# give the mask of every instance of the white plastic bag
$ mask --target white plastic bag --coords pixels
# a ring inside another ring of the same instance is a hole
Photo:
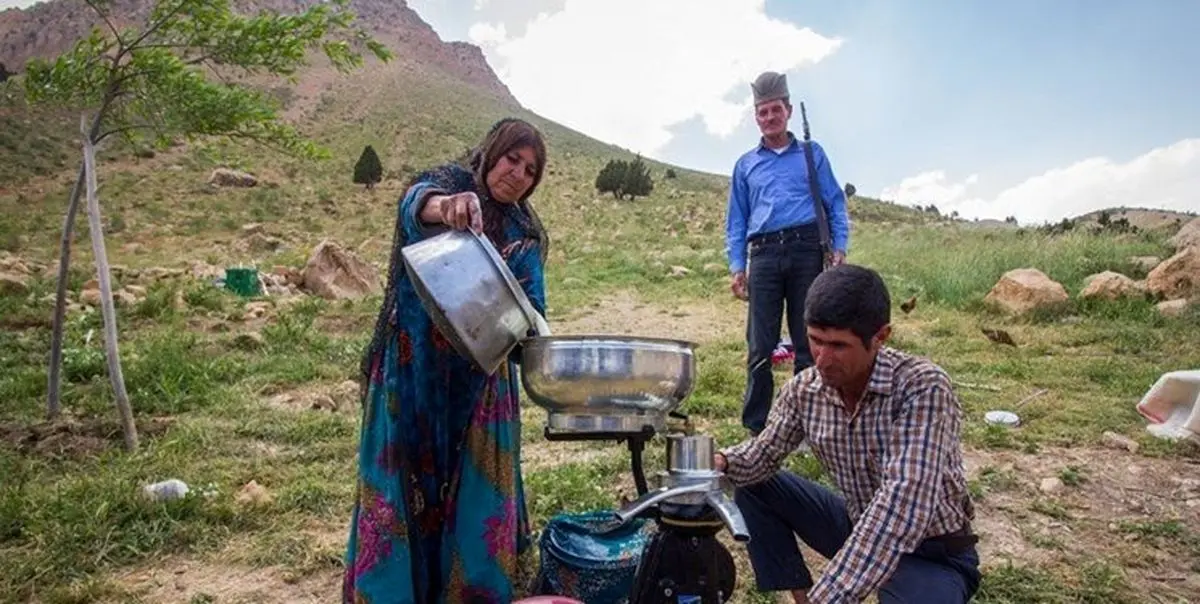
[[[1164,373],[1137,405],[1136,410],[1151,423],[1146,429],[1157,437],[1175,440],[1191,437],[1200,438],[1200,376],[1200,370],[1187,370]]]

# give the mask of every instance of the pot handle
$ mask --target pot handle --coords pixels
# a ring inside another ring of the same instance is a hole
[[[534,335],[543,337],[551,335],[551,330],[548,323],[539,312],[534,311],[532,314],[535,325]]]

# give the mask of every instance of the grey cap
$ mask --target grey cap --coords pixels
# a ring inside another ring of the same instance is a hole
[[[787,79],[785,74],[769,71],[767,71],[758,76],[751,86],[753,92],[755,105],[765,102],[780,99],[787,99],[790,97],[787,85]]]

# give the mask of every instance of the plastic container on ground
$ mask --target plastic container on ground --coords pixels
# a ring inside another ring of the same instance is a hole
[[[257,269],[244,267],[230,267],[225,269],[225,288],[243,297],[253,297],[261,294],[262,292],[258,275]]]
[[[1160,438],[1177,439],[1191,437],[1200,439],[1200,370],[1182,370],[1163,374],[1143,397],[1136,407],[1137,411],[1151,423],[1146,429]]]
[[[166,501],[183,498],[189,491],[188,485],[179,479],[171,479],[143,486],[143,491],[146,497],[153,501]]]

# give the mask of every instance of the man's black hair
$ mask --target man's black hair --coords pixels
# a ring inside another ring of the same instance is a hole
[[[843,264],[822,272],[811,285],[805,301],[805,321],[807,325],[820,328],[847,329],[859,337],[866,347],[881,328],[890,322],[890,295],[883,280],[875,270],[855,265]]]

